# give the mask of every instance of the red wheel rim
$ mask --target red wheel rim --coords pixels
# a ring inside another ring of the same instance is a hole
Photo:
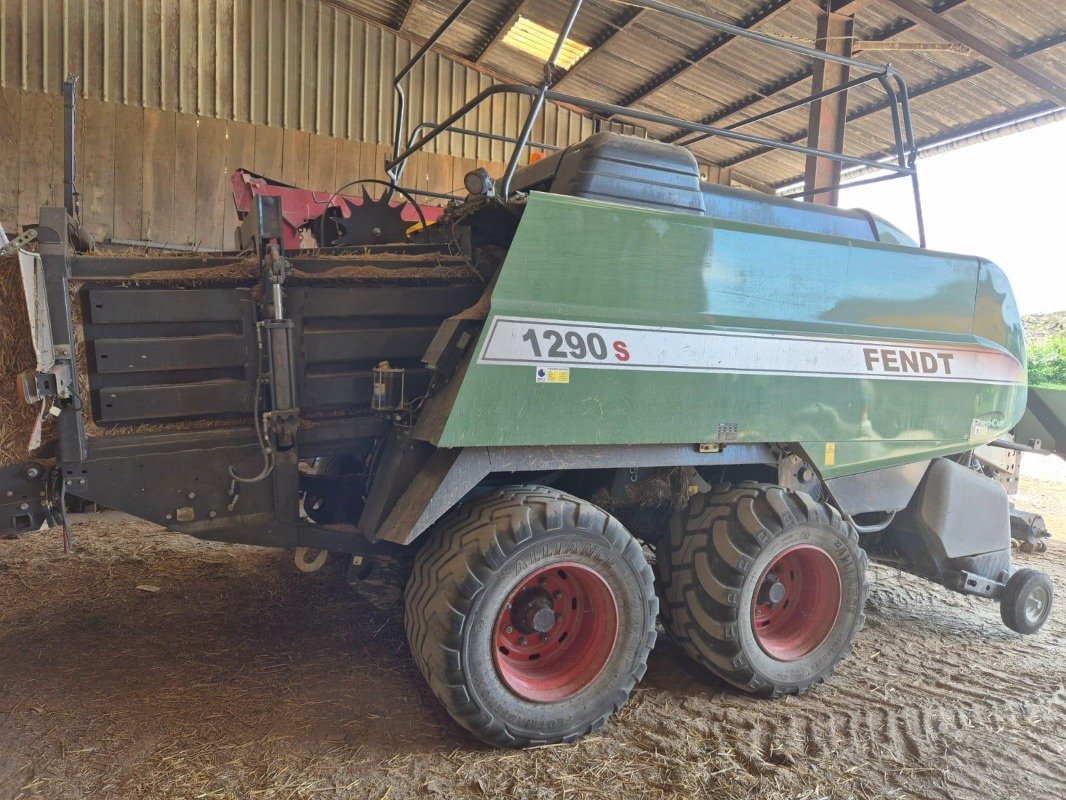
[[[832,631],[840,612],[842,597],[842,584],[838,568],[827,551],[812,545],[797,545],[786,550],[776,557],[761,575],[752,604],[752,619],[755,638],[763,651],[776,660],[790,662],[806,656],[823,643]]]
[[[510,691],[527,700],[544,703],[562,700],[573,696],[594,681],[604,668],[615,646],[618,635],[618,610],[613,591],[593,569],[571,562],[560,562],[540,569],[528,576],[511,592],[497,617],[493,642],[494,659],[498,674]]]

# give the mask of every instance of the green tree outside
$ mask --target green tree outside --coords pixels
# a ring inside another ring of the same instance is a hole
[[[1066,388],[1066,333],[1059,333],[1040,343],[1030,345],[1027,352],[1029,382],[1030,386],[1042,386],[1060,388]]]

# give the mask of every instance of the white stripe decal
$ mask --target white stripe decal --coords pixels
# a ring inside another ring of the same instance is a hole
[[[1024,382],[1024,369],[1014,357],[1002,350],[969,345],[810,337],[789,334],[741,333],[504,317],[495,317],[477,363],[486,364],[567,366],[574,368],[827,377],[854,377],[924,381],[1019,384]]]

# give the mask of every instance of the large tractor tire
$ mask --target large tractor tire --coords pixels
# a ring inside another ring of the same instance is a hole
[[[457,722],[491,745],[515,747],[570,741],[596,730],[626,702],[634,685],[643,676],[656,636],[655,623],[658,607],[653,574],[638,543],[615,518],[586,501],[549,488],[524,486],[499,489],[453,513],[439,525],[417,555],[406,593],[406,631],[413,656],[434,693]]]
[[[857,532],[831,507],[814,501],[809,495],[763,484],[746,483],[695,496],[686,508],[675,515],[657,550],[657,578],[666,629],[692,658],[735,687],[764,696],[798,694],[825,680],[851,649],[853,639],[864,623],[864,606],[869,590],[866,577],[867,557],[858,544]]]

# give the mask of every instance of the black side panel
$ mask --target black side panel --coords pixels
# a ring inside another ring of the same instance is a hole
[[[90,395],[94,420],[102,425],[250,416],[256,371],[255,301],[250,289],[214,288],[160,289],[90,287],[81,293]]]
[[[304,287],[288,290],[290,309],[297,328],[297,390],[301,412],[305,414],[314,410],[350,409],[360,412],[369,412],[373,389],[372,370],[380,361],[388,361],[391,366],[405,368],[405,394],[408,400],[424,395],[432,375],[423,367],[422,358],[444,319],[475,304],[484,290],[480,284],[461,285],[372,287]]]
[[[199,537],[292,547],[309,529],[299,516],[299,459],[338,455],[360,462],[393,427],[393,418],[371,412],[372,368],[383,360],[403,369],[407,402],[417,401],[427,391],[431,375],[421,360],[444,320],[477,303],[484,290],[483,280],[462,257],[438,248],[365,249],[297,257],[283,291],[285,315],[294,332],[293,363],[298,425],[294,432],[270,429],[271,454],[269,458],[253,425],[257,382],[270,361],[260,350],[257,319],[270,316],[243,256],[140,258],[70,255],[58,234],[43,228],[44,272],[56,281],[53,329],[66,325],[81,334],[76,353],[81,402],[70,403],[59,422],[86,423],[89,437],[62,434],[57,475],[65,492]],[[0,526],[20,530],[41,517],[40,490],[26,475],[4,473],[14,499]],[[343,548],[352,531],[317,532],[314,540]],[[66,307],[68,269],[80,285],[73,309]],[[267,409],[272,398],[264,391],[258,408]]]
[[[28,462],[24,464],[0,468],[0,486],[3,490],[0,494],[0,536],[15,536],[39,529],[47,519],[47,510],[45,506],[46,478],[48,470],[47,466],[33,462]]]
[[[897,512],[907,507],[929,466],[928,460],[826,480],[826,485],[843,514],[852,515],[876,512]]]

